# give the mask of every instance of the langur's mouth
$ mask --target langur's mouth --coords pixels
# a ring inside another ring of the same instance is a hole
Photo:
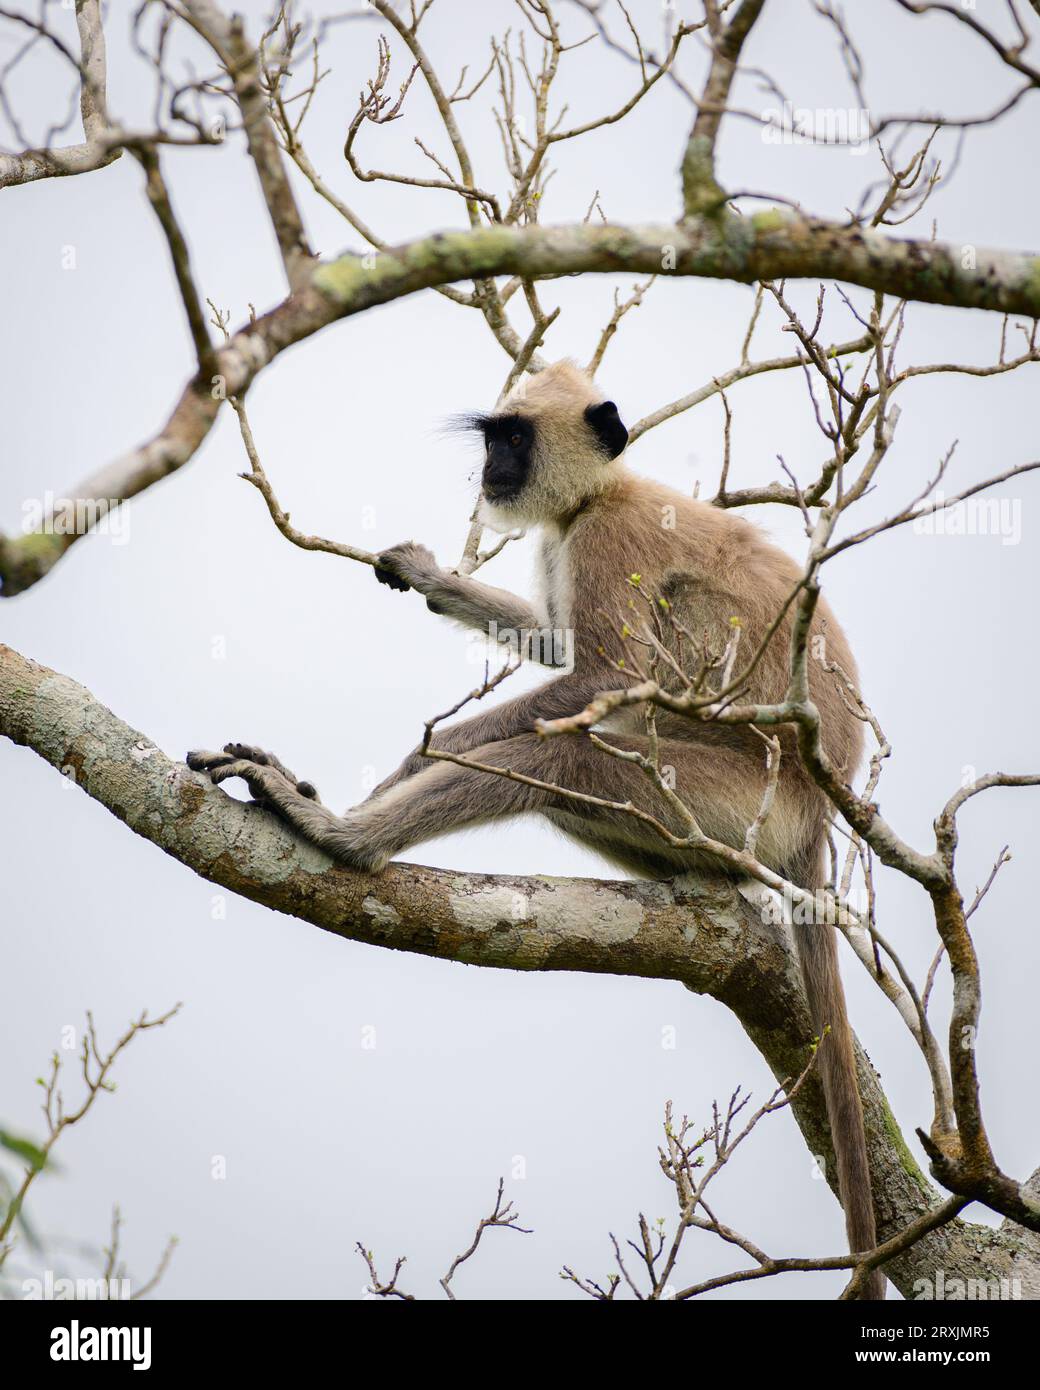
[[[518,489],[508,484],[496,487],[485,484],[482,489],[482,493],[485,500],[495,505],[501,505],[515,499]]]

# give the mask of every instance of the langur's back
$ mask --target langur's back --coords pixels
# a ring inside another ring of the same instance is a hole
[[[625,474],[615,487],[593,500],[572,524],[571,550],[578,649],[599,660],[630,661],[635,650],[624,636],[625,623],[634,631],[648,615],[647,602],[666,601],[669,611],[699,645],[706,635],[711,649],[721,651],[733,633],[734,619],[741,625],[736,671],[747,665],[797,585],[801,572],[796,562],[746,518],[688,497],[659,483]],[[835,664],[855,684],[858,680],[854,658],[836,618],[821,597],[814,616],[809,667],[810,692],[822,715],[827,752],[847,774],[858,762],[862,746],[861,723],[850,714],[838,690],[839,677],[826,671],[820,658]],[[789,674],[792,602],[747,684],[746,700],[773,703],[784,698]],[[670,649],[675,653],[674,628],[666,621]],[[686,641],[686,669],[697,657]]]

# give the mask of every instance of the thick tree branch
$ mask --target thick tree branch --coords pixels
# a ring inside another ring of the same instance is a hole
[[[709,994],[735,1013],[777,1078],[800,1074],[812,1037],[793,953],[783,936],[728,882],[697,877],[657,883],[488,876],[396,864],[378,878],[352,873],[301,841],[266,811],[232,799],[119,720],[80,685],[0,645],[0,734],[35,751],[144,838],[209,881],[347,939],[477,965],[529,970],[585,971],[679,981],[696,993]],[[955,1222],[933,1233],[886,1266],[886,1272],[909,1297],[915,1281],[943,1268],[946,1278],[1021,1279],[1025,1297],[1040,1297],[1040,1261],[1029,1233],[1008,1222],[999,1231]],[[861,1052],[859,1060],[881,1234],[887,1239],[937,1206],[937,1198],[906,1148],[872,1068]],[[791,1103],[811,1153],[821,1156],[828,1179],[835,1173],[818,1079],[811,1075]]]
[[[83,534],[75,525],[77,501],[95,502],[102,499],[112,502],[126,501],[173,472],[191,459],[211,430],[222,397],[197,378],[189,382],[166,422],[154,437],[92,474],[58,502],[53,513],[46,518],[40,529],[14,538],[0,534],[0,580],[3,598],[16,595],[41,580]]]
[[[218,387],[198,377],[188,385],[167,425],[154,439],[80,485],[76,497],[125,499],[184,464],[199,447],[212,425],[221,395],[243,394],[261,370],[283,350],[339,320],[427,288],[503,274],[530,279],[549,274],[636,272],[728,279],[748,284],[763,279],[819,278],[843,280],[904,299],[1040,317],[1040,256],[974,248],[970,259],[954,244],[893,238],[872,229],[836,224],[787,209],[773,209],[745,219],[734,214],[690,219],[680,225],[634,226],[583,224],[571,226],[490,227],[435,234],[369,257],[347,254],[311,269],[303,287],[264,316],[245,325],[217,355]],[[43,576],[78,536],[46,528],[42,534],[0,540],[0,579],[5,597],[22,591]]]

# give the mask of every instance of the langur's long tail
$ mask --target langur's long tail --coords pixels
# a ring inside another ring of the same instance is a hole
[[[856,1079],[855,1059],[838,959],[836,926],[800,920],[792,926],[814,1028],[821,1040],[818,1060],[837,1165],[839,1193],[845,1216],[850,1251],[866,1251],[877,1245],[862,1103]],[[822,846],[811,850],[793,881],[811,889],[823,881]],[[881,1270],[873,1270],[861,1298],[883,1301],[887,1282]]]

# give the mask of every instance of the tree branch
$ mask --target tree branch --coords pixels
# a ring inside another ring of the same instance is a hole
[[[308,244],[301,217],[285,169],[261,80],[260,54],[247,38],[242,17],[236,14],[228,18],[212,0],[185,0],[186,17],[199,34],[209,43],[229,74],[242,115],[249,153],[256,169],[261,190],[276,237],[290,288],[295,291],[304,285],[315,258]]]
[[[0,154],[0,189],[46,178],[67,176],[94,171],[118,159],[122,151],[107,139],[108,127],[106,108],[106,50],[99,0],[82,0],[75,6],[80,48],[80,110],[84,139],[81,143],[59,149],[31,149],[18,154]]]
[[[189,250],[172,205],[167,187],[162,174],[158,152],[153,146],[145,144],[134,148],[132,152],[141,164],[146,176],[146,194],[166,239],[174,272],[195,350],[200,373],[211,372],[215,366],[212,347],[200,298],[193,275]]]
[[[778,1079],[799,1074],[813,1035],[802,995],[799,972],[789,944],[732,885],[720,879],[683,877],[667,883],[553,879],[458,873],[396,863],[376,879],[336,865],[262,809],[233,799],[123,723],[79,684],[0,645],[0,734],[35,751],[149,842],[211,882],[347,939],[470,964],[512,969],[583,971],[679,981],[696,993],[710,994],[734,1012]],[[1040,1295],[1040,1260],[1028,1233],[1008,1222],[1000,1230],[951,1222],[890,1262],[885,1271],[908,1297],[915,1278],[928,1278],[940,1266],[948,1278],[1021,1278],[1026,1297]],[[860,1051],[859,1071],[882,1238],[891,1236],[935,1207],[937,1197],[909,1154],[871,1066]],[[829,1180],[835,1174],[821,1087],[810,1075],[791,1105],[812,1154],[821,1156]]]
[[[684,210],[686,215],[720,209],[726,198],[715,177],[716,145],[722,116],[726,106],[741,50],[764,5],[764,0],[741,0],[730,22],[723,26],[715,0],[706,0],[706,9],[712,34],[712,57],[703,93],[683,158],[682,173]]]
[[[772,209],[746,219],[731,213],[709,218],[692,218],[680,225],[638,226],[596,225],[493,227],[435,234],[368,257],[349,254],[312,268],[303,287],[265,315],[245,325],[217,355],[217,384],[197,377],[189,383],[167,425],[154,439],[79,485],[75,498],[124,500],[188,462],[208,433],[223,395],[243,395],[260,371],[281,352],[339,320],[427,288],[507,273],[531,280],[543,275],[632,271],[752,282],[763,279],[835,278],[907,299],[1040,317],[1040,257],[973,247],[973,270],[964,267],[961,247],[935,241],[895,239],[875,230],[827,222],[790,209]],[[37,535],[0,539],[0,577],[5,598],[29,587],[49,571],[78,535],[47,526]]]

